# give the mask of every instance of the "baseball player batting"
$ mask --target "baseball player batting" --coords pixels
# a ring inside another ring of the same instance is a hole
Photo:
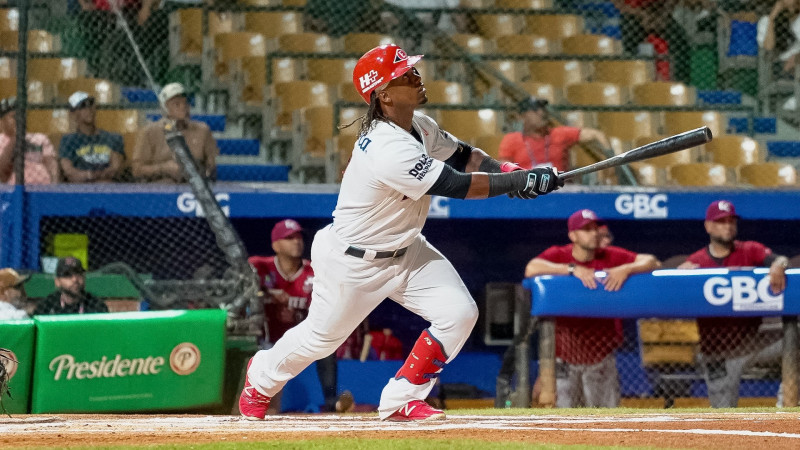
[[[423,56],[409,56],[398,45],[388,44],[370,50],[359,59],[352,74],[355,87],[369,107],[344,175],[332,223],[316,233],[310,253],[315,275],[312,298],[307,319],[284,334],[271,349],[260,351],[249,361],[245,385],[239,400],[240,413],[249,420],[264,419],[271,397],[312,362],[332,353],[382,300],[388,297],[432,324],[421,333],[404,365],[383,389],[378,410],[381,420],[416,421],[444,419],[445,414],[424,402],[443,367],[459,353],[478,317],[477,306],[451,263],[422,236],[421,231],[427,217],[431,195],[465,199],[478,199],[508,194],[513,197],[531,199],[561,187],[553,168],[520,169],[513,164],[502,164],[439,128],[435,120],[414,110],[427,102],[426,90],[418,71],[413,67]]]

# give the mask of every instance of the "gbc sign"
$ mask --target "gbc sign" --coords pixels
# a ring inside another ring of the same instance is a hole
[[[653,195],[647,194],[620,194],[615,201],[615,208],[617,212],[623,215],[633,215],[634,218],[667,218],[668,214],[667,203],[667,194],[657,194]]]
[[[449,212],[448,197],[431,196],[431,200],[428,213],[428,217],[441,218],[449,218]]]
[[[182,213],[189,214],[194,213],[198,217],[204,217],[205,213],[201,204],[198,203],[195,197],[192,193],[183,193],[177,197],[177,207]],[[227,204],[230,200],[230,195],[227,193],[219,193],[215,195],[216,202],[218,202],[225,216],[230,216],[230,206]]]
[[[783,293],[776,295],[771,294],[769,275],[758,281],[752,276],[734,276],[727,278],[718,276],[709,278],[703,285],[703,294],[705,299],[714,306],[722,306],[732,301],[732,311],[783,311]]]

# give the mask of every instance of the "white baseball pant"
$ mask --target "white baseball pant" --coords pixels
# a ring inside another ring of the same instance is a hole
[[[338,348],[358,325],[387,297],[430,322],[429,333],[441,343],[449,362],[458,354],[477,321],[478,309],[470,294],[450,262],[420,234],[402,257],[377,259],[370,261],[344,254],[348,244],[341,241],[328,225],[316,234],[312,245],[311,258],[315,274],[312,297],[308,317],[302,322],[285,333],[271,349],[259,351],[254,357],[248,373],[251,382],[258,391],[270,397],[279,392],[286,383],[313,362],[330,354]],[[425,399],[433,387],[433,381],[416,386],[403,379],[390,379],[382,393],[378,410],[382,420],[412,400]]]

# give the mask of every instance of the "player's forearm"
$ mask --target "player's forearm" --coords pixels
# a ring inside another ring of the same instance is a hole
[[[638,254],[634,262],[617,266],[617,267],[626,271],[628,275],[650,272],[661,267],[661,263],[655,256],[648,254]]]

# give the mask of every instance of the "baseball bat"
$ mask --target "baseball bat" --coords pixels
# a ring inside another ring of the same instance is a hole
[[[597,171],[655,157],[688,149],[700,145],[704,144],[712,140],[712,135],[711,130],[705,126],[672,136],[663,139],[631,150],[596,163],[559,174],[558,178],[562,181]]]

